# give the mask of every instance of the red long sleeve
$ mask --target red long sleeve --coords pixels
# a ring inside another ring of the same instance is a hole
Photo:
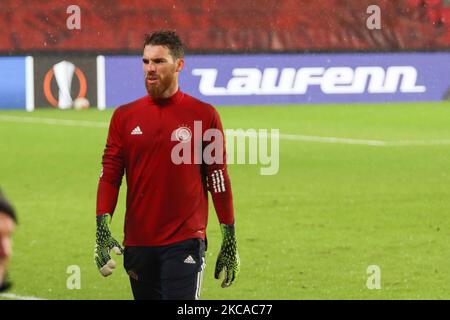
[[[108,213],[113,215],[117,203],[119,192],[119,188],[107,182],[100,180],[98,185],[97,196],[97,206],[96,215],[102,215]]]
[[[102,171],[98,185],[97,198],[97,207],[96,214],[101,215],[107,213],[113,215],[116,206],[121,183],[124,172],[123,148],[117,122],[118,112],[116,111],[113,115],[111,121],[107,140],[102,162]]]
[[[221,132],[223,139],[221,144],[221,148],[216,149],[218,153],[222,155],[221,159],[223,163],[215,163],[207,166],[207,183],[208,189],[212,196],[214,207],[220,223],[223,224],[234,224],[233,196],[232,195],[231,182],[227,171],[226,158],[225,137],[219,115],[215,111],[215,116],[210,127],[217,129]],[[210,142],[213,143],[214,139]]]
[[[207,181],[208,183],[208,189],[211,193],[214,206],[216,213],[221,224],[234,224],[234,217],[233,200],[229,175],[228,175],[226,166],[224,166],[220,169],[209,170]]]

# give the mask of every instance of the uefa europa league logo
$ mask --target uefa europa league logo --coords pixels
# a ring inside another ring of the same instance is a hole
[[[46,74],[44,80],[44,95],[53,107],[56,107],[62,109],[67,109],[73,106],[73,100],[71,94],[72,82],[75,75],[79,82],[79,91],[76,98],[85,98],[87,91],[87,84],[85,74],[75,65],[68,61],[61,61],[53,66]],[[51,84],[54,77],[58,88],[58,97],[56,99],[52,93]]]
[[[66,109],[71,107],[73,102],[70,94],[73,76],[76,68],[74,64],[70,62],[66,61],[61,61],[53,66],[53,70],[55,75],[55,78],[59,89],[58,106],[61,109]]]

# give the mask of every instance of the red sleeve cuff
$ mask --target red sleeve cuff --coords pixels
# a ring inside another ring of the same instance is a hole
[[[101,178],[98,185],[97,198],[97,204],[96,215],[102,215],[106,213],[113,215],[117,202],[120,187],[114,185],[104,181]]]

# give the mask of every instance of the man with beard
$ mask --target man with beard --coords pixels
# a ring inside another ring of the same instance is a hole
[[[10,257],[12,253],[12,237],[14,230],[15,226],[17,222],[14,209],[8,201],[3,195],[0,190],[0,292],[7,290],[12,284],[7,280],[7,267]]]
[[[143,66],[145,86],[149,95],[116,109],[112,117],[102,163],[102,169],[97,192],[97,223],[95,261],[102,275],[108,277],[116,266],[109,254],[112,249],[118,254],[124,253],[124,266],[129,276],[134,299],[198,299],[205,264],[206,230],[208,215],[208,190],[211,194],[220,225],[223,241],[216,263],[215,278],[219,279],[221,272],[225,274],[221,287],[227,287],[232,284],[239,271],[240,265],[236,245],[233,204],[230,180],[227,171],[225,146],[221,121],[214,107],[188,95],[179,89],[178,77],[184,66],[184,51],[182,43],[175,32],[163,30],[146,36],[143,51]],[[127,194],[123,244],[125,249],[113,238],[109,229],[109,223],[116,207],[119,190],[124,172],[126,172]],[[205,150],[215,150],[205,159]]]

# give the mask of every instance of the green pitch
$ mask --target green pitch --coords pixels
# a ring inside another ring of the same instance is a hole
[[[242,264],[239,278],[231,288],[221,289],[219,281],[213,279],[214,266],[220,243],[220,234],[215,213],[211,208],[208,233],[207,265],[201,299],[450,299],[450,103],[445,103],[422,104],[286,106],[218,108],[225,128],[279,129],[282,135],[296,135],[293,140],[280,139],[280,171],[274,176],[260,176],[260,165],[230,165],[230,172],[234,194],[239,252]],[[13,111],[0,111],[0,184],[18,210],[20,223],[14,238],[14,253],[10,272],[15,285],[10,294],[51,299],[132,299],[127,276],[122,266],[122,257],[115,258],[119,266],[111,277],[103,279],[96,268],[93,258],[95,234],[95,209],[96,191],[107,130],[105,125],[93,126],[92,122],[108,123],[112,112],[43,110],[32,113]],[[119,203],[112,224],[113,234],[121,241],[124,215],[125,188],[122,188]],[[378,265],[381,271],[381,289],[369,290],[366,286],[369,265]],[[66,269],[73,265],[79,266],[81,273],[81,289],[68,290],[66,283],[69,276]],[[355,144],[333,138],[346,138],[364,142]],[[382,142],[380,146],[367,144],[366,140]],[[317,137],[328,137],[323,141],[317,141]],[[72,120],[61,122],[49,119]]]

